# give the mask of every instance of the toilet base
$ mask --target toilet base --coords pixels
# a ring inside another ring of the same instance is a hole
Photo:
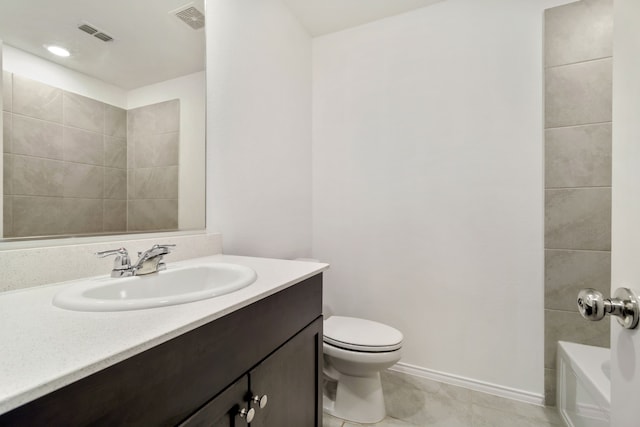
[[[385,418],[386,412],[379,371],[369,376],[358,377],[341,374],[337,384],[335,400],[331,400],[327,395],[323,396],[323,410],[330,415],[349,421],[361,423],[376,423],[381,421]]]

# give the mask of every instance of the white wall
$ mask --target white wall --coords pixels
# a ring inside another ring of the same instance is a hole
[[[280,0],[209,0],[206,7],[207,31],[207,93],[207,229],[223,232],[225,253],[288,258],[310,255],[311,236],[311,39]]]
[[[204,71],[132,90],[127,93],[127,108],[130,109],[174,99],[180,99],[180,139],[179,200],[179,230],[196,230],[205,228],[205,126],[205,116],[206,94],[205,73]]]
[[[403,362],[430,370],[521,391],[535,397],[543,394],[543,78],[542,49],[543,9],[568,1],[493,0],[448,0],[420,10],[314,39],[313,49],[313,256],[332,264],[326,276],[325,303],[331,312],[380,320],[401,329],[405,335]]]

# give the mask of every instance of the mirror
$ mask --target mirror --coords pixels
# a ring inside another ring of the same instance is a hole
[[[29,238],[55,236],[76,236],[205,229],[205,72],[204,0],[111,0],[107,2],[95,0],[5,0],[0,5],[0,38],[2,42],[3,204],[2,237],[7,238]],[[66,57],[57,56],[48,50],[52,46],[64,47],[70,54]]]

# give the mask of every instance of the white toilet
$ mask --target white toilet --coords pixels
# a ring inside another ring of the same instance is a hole
[[[350,421],[362,423],[375,423],[381,421],[386,415],[380,376],[380,371],[390,367],[400,360],[403,337],[401,332],[389,326],[373,321],[350,317],[332,316],[324,321],[324,330],[323,349],[325,362],[324,373],[330,380],[337,381],[335,400],[326,395],[322,398],[325,413]]]

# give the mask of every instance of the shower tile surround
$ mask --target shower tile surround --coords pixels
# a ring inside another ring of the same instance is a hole
[[[129,231],[174,230],[178,228],[178,179],[179,101],[175,100],[138,108],[129,111],[3,71],[3,125],[4,198],[3,221],[4,237],[21,237],[47,235],[111,233]],[[134,130],[127,124],[131,121],[137,124]],[[137,176],[139,185],[132,184]],[[153,215],[162,211],[162,216]]]
[[[545,404],[555,406],[556,370],[556,341],[561,340],[605,347],[609,346],[609,321],[589,322],[578,314],[575,299],[580,288],[594,287],[607,296],[610,292],[611,246],[611,166],[612,54],[613,0],[584,0],[545,11],[545,321]]]
[[[178,228],[178,187],[179,165],[179,100],[173,100],[129,110],[127,114],[127,153],[128,201],[128,229],[132,231],[169,230]]]

